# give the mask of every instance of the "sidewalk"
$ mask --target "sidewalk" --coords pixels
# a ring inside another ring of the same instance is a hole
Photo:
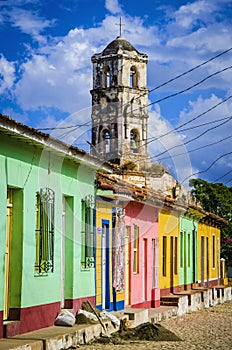
[[[58,350],[71,348],[75,349],[79,345],[88,342],[96,337],[105,332],[100,324],[89,325],[85,324],[76,324],[72,327],[53,326],[28,333],[5,339],[0,339],[0,350]],[[177,307],[162,306],[154,309],[138,309],[128,308],[122,311],[112,313],[120,319],[126,316],[131,324],[135,325],[150,321],[155,324],[160,321],[177,315]],[[103,321],[109,335],[118,330],[118,327],[114,327],[110,321]]]
[[[180,316],[204,309],[209,309],[219,304],[223,304],[228,301],[232,301],[232,290],[231,286],[218,285],[212,288],[197,288],[194,290],[184,291],[177,294],[172,294],[165,297],[161,297],[162,302],[167,305],[156,308],[147,309],[139,308],[126,308],[122,311],[112,312],[118,319],[122,319],[126,318],[129,326],[134,327],[146,322],[150,322],[154,324],[171,318],[174,316]],[[81,345],[87,343],[103,334],[109,335],[119,329],[119,326],[115,326],[110,320],[104,321],[104,330],[100,323],[92,324],[76,324],[72,327],[54,326],[46,328],[5,339],[0,339],[0,350],[54,350],[75,349]]]

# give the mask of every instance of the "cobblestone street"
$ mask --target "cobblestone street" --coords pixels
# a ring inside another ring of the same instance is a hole
[[[232,301],[220,305],[182,316],[166,320],[160,323],[162,326],[174,333],[182,340],[180,341],[129,341],[119,345],[107,344],[100,344],[96,343],[82,346],[85,350],[96,350],[104,348],[104,350],[120,349],[135,350],[133,349],[145,350],[154,349],[158,350],[162,349],[193,350],[193,349],[202,350],[213,349],[228,350],[232,349]]]

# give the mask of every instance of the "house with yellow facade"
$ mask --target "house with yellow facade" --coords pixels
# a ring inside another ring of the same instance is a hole
[[[95,247],[96,269],[95,283],[96,287],[96,307],[102,310],[120,310],[124,308],[124,292],[125,288],[124,267],[124,250],[125,246],[124,241],[124,201],[128,199],[130,194],[126,188],[115,184],[114,180],[107,174],[102,173],[98,173],[96,178],[97,188],[95,217],[96,215],[96,242]]]
[[[215,286],[220,284],[221,275],[220,266],[220,230],[222,226],[226,225],[226,221],[223,219],[212,213],[205,213],[205,216],[199,221],[198,228],[199,226],[198,235],[198,284],[202,286],[209,287]]]
[[[214,286],[220,284],[220,228],[227,223],[226,221],[214,214],[206,212],[199,206],[190,204],[184,205],[176,205],[167,210],[162,210],[159,214],[159,284],[161,297],[173,294],[180,294],[185,291],[190,291],[198,286],[207,287]]]

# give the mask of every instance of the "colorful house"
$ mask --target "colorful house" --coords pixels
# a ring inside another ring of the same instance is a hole
[[[124,308],[125,290],[125,273],[124,269],[125,253],[125,236],[124,213],[124,202],[130,200],[130,193],[123,182],[119,181],[107,174],[98,172],[97,177],[97,183],[96,212],[96,305],[99,309],[114,310],[120,310]]]
[[[125,256],[125,297],[126,295],[125,303],[127,306],[136,307],[145,307],[143,308],[158,307],[160,304],[160,294],[158,284],[158,208],[154,206],[134,200],[127,203],[125,207],[125,249],[126,247]]]
[[[226,225],[226,221],[214,214],[210,213],[205,213],[204,217],[199,221],[198,240],[198,284],[207,287],[211,287],[220,284],[220,279],[221,275],[220,270],[220,230],[222,226]]]
[[[116,292],[119,290],[118,286],[123,286],[124,293],[120,294],[124,299],[125,306],[136,307],[158,307],[160,304],[160,294],[158,278],[158,271],[159,267],[158,254],[159,247],[158,242],[158,214],[165,202],[165,198],[153,190],[148,191],[147,188],[142,188],[131,183],[120,179],[117,175],[111,175],[101,174],[98,178],[98,186],[101,190],[101,196],[108,197],[108,201],[107,205],[109,206],[109,197],[119,198],[124,209],[124,216],[121,220],[120,231],[119,235],[116,229],[114,232],[117,242],[113,248],[113,252],[117,250],[121,245],[119,259],[113,259],[112,269],[116,271],[119,268],[121,279],[121,283],[115,283]],[[97,201],[103,210],[103,216],[106,215],[106,207],[104,210],[104,202]],[[119,260],[124,261],[124,269],[120,264]],[[125,222],[123,227],[122,219]],[[102,293],[100,288],[99,294]]]
[[[124,308],[124,278],[123,274],[120,275],[121,279],[117,277],[120,272],[120,265],[122,265],[124,260],[124,255],[118,256],[120,254],[120,250],[124,250],[124,245],[119,242],[119,246],[117,246],[117,241],[123,235],[122,228],[122,208],[118,202],[116,205],[115,201],[103,196],[97,196],[96,203],[96,305],[99,309],[111,311],[114,310],[120,310]]]
[[[159,281],[160,295],[164,296],[179,290],[179,229],[180,223],[179,223],[181,211],[182,208],[175,208],[170,198],[170,202],[159,214],[158,222],[159,242]]]
[[[180,218],[179,237],[179,291],[191,289],[192,285],[198,281],[198,221],[204,216],[201,212],[197,210],[189,207],[183,216],[182,214]]]
[[[226,224],[225,220],[211,213],[207,213],[199,206],[189,204],[185,206],[177,203],[168,209],[162,210],[159,215],[159,284],[161,296],[167,296],[171,293],[180,293],[183,291],[190,290],[198,286],[212,286],[219,283],[220,275],[220,228]]]
[[[1,140],[0,161],[1,171],[0,186],[1,190],[0,205],[0,230],[0,337],[25,332],[52,325],[58,312],[64,307],[76,309],[80,307],[82,301],[87,299],[95,303],[94,223],[95,190],[94,183],[95,173],[98,166],[97,159],[76,148],[65,144],[43,133],[15,121],[8,117],[0,115],[0,136]]]

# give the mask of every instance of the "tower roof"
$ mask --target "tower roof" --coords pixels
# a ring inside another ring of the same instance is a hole
[[[107,45],[107,47],[102,51],[103,55],[113,54],[117,54],[119,50],[126,51],[134,51],[138,53],[139,53],[133,46],[133,45],[122,36],[118,36],[117,38]]]

